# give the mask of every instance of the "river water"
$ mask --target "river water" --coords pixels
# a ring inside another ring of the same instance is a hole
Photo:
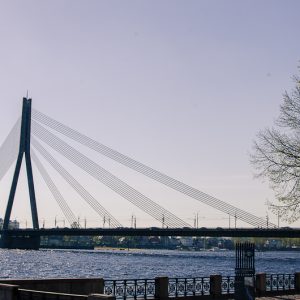
[[[208,276],[212,274],[233,275],[235,264],[235,251],[213,252],[205,251],[195,252],[164,250],[96,250],[92,251],[88,250],[47,250],[33,251],[0,249],[0,278],[59,278],[102,277],[106,279],[122,279],[129,278],[133,279],[152,278],[158,276],[181,277],[187,277]],[[300,272],[300,252],[291,252],[285,251],[279,252],[276,251],[272,252],[256,252],[256,272],[277,273],[289,273]]]

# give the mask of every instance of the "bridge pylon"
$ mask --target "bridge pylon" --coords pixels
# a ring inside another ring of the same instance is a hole
[[[25,156],[28,186],[29,190],[30,202],[32,218],[33,229],[39,230],[39,225],[36,201],[32,168],[30,152],[31,119],[31,107],[32,99],[23,98],[23,102],[21,124],[20,140],[19,151],[16,164],[9,196],[4,219],[3,226],[3,231],[9,230],[9,223],[14,200],[23,158]],[[27,245],[31,245],[29,248],[39,248],[39,239],[34,238],[29,236],[27,240],[22,237],[12,237],[8,235],[3,234],[1,238],[1,247],[10,248],[27,248]]]

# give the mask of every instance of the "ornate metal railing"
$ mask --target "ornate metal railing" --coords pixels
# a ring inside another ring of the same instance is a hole
[[[169,297],[191,296],[204,295],[209,295],[210,293],[210,278],[208,277],[198,277],[196,278],[169,278]]]
[[[266,277],[266,291],[275,291],[294,290],[295,288],[295,275],[293,274],[267,274]]]
[[[222,291],[222,294],[234,294],[235,288],[235,276],[223,276],[222,279],[221,287]]]
[[[104,280],[104,293],[108,295],[114,295],[118,299],[153,299],[155,292],[155,279],[127,279],[125,280]]]
[[[191,296],[200,296],[211,295],[216,291],[213,289],[220,291],[220,287],[223,295],[232,295],[235,291],[235,276],[222,276],[221,283],[219,287],[220,281],[215,287],[215,284],[210,277],[180,278],[164,278],[165,282],[163,285],[163,290],[168,292],[168,297],[173,298]],[[156,294],[155,292],[156,284],[158,288],[157,293],[161,292],[159,286],[160,284],[158,280],[155,285],[155,279],[128,279],[124,280],[104,280],[104,293],[108,295],[113,295],[118,299],[154,299]],[[295,288],[295,274],[266,274],[266,285],[262,288],[267,292],[276,292],[287,291],[292,292]]]

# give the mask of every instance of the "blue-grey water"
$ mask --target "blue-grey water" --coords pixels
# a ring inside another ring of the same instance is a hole
[[[214,274],[230,275],[234,274],[235,258],[235,253],[232,251],[216,252],[195,252],[160,250],[97,250],[93,251],[75,250],[44,250],[36,251],[10,250],[0,249],[0,278],[60,278],[101,277],[113,279],[138,278],[153,278],[157,276],[185,277],[207,276]],[[289,252],[285,251],[281,252],[273,251],[275,252],[256,252],[256,271],[270,273],[293,273],[300,270],[300,252]]]

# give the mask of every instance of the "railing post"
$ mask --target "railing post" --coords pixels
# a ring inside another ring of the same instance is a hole
[[[256,276],[256,289],[258,296],[261,296],[265,294],[266,290],[266,273],[257,273]]]
[[[167,277],[156,277],[155,280],[155,299],[168,299],[169,294],[168,292],[169,282],[169,278]]]
[[[104,285],[105,287],[104,279],[103,278],[99,278],[99,294],[104,294]]]
[[[213,297],[217,297],[222,295],[222,276],[220,275],[211,275],[210,278],[210,293]]]
[[[87,299],[90,300],[116,300],[116,297],[112,295],[96,294],[90,294]]]
[[[295,288],[296,292],[300,292],[300,272],[296,272],[298,273],[295,273]]]

